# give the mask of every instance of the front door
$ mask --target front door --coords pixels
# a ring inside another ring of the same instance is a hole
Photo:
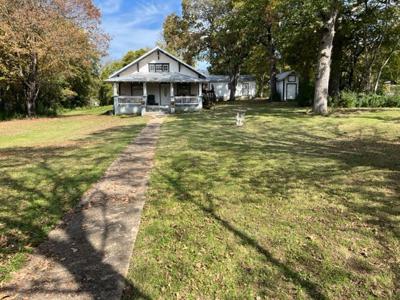
[[[170,92],[170,84],[161,84],[160,89],[160,106],[169,106],[170,104],[171,97]]]
[[[249,96],[249,92],[250,88],[249,87],[249,83],[242,83],[242,96]]]
[[[297,84],[293,83],[289,83],[287,84],[287,88],[286,99],[289,100],[295,100],[297,96]]]

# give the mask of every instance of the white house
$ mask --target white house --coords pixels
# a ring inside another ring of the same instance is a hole
[[[208,75],[207,77],[209,81],[209,89],[214,90],[216,97],[227,101],[230,97],[229,80],[229,76],[219,75]],[[256,95],[256,80],[254,76],[248,75],[241,75],[238,79],[236,90],[235,97],[242,98],[254,98]]]
[[[110,76],[107,82],[113,83],[114,103],[114,110],[115,114],[137,114],[152,110],[169,112],[182,111],[194,111],[202,109],[202,85],[208,83],[206,76],[196,70],[192,67],[159,47],[156,47],[139,58]]]
[[[277,75],[276,76],[276,83],[277,91],[280,96],[281,101],[294,100],[297,98],[299,91],[299,78],[297,74],[293,71],[287,71],[289,72],[284,72]]]
[[[181,60],[158,47],[156,47],[128,65],[112,74],[107,81],[113,84],[114,108],[115,114],[142,114],[147,111],[163,111],[172,113],[176,111],[195,111],[203,109],[202,100],[202,94],[203,88],[213,84],[217,97],[229,95],[229,89],[226,93],[227,83],[226,76],[219,76],[219,81],[213,81],[217,76],[212,76],[208,77],[195,69]],[[252,97],[255,93],[255,82],[253,78],[242,76],[238,84],[237,96],[239,97],[243,95]]]

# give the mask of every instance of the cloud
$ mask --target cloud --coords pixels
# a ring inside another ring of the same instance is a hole
[[[103,14],[112,14],[118,12],[120,9],[122,4],[122,0],[102,0],[101,2],[100,0],[99,6]]]

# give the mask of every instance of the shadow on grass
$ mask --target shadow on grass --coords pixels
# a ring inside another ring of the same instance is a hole
[[[102,176],[105,170],[122,150],[144,126],[133,125],[131,126],[121,126],[97,132],[88,137],[60,147],[24,148],[16,148],[0,149],[0,181],[3,188],[0,198],[1,249],[0,259],[12,259],[15,254],[27,252],[29,248],[38,246],[34,253],[62,266],[68,273],[76,286],[70,288],[63,282],[57,283],[58,274],[47,274],[51,280],[37,280],[29,283],[29,278],[19,286],[3,283],[0,293],[8,297],[18,294],[28,297],[46,296],[52,298],[82,295],[89,295],[94,299],[107,299],[113,296],[116,290],[128,289],[133,290],[144,299],[150,298],[129,282],[111,265],[104,260],[104,249],[110,230],[126,230],[104,218],[108,211],[114,209],[112,199],[99,191],[92,197],[99,200],[92,204],[99,208],[103,217],[90,228],[86,222],[85,207],[74,208],[85,191]],[[102,233],[100,250],[94,247],[89,237],[92,229],[97,226],[107,229]],[[57,224],[65,235],[64,239],[50,236],[48,240],[43,243],[52,227]],[[1,276],[3,280],[14,270],[9,266]],[[129,170],[129,174],[121,174],[127,177],[138,170]],[[47,270],[35,270],[41,274]],[[64,216],[63,223],[58,221]]]
[[[163,132],[170,143],[183,140],[185,146],[169,155],[168,167],[172,168],[173,174],[179,174],[178,179],[159,169],[160,176],[168,183],[177,199],[189,201],[193,203],[241,240],[259,253],[286,277],[306,290],[310,297],[318,299],[326,298],[323,282],[315,282],[305,277],[289,266],[277,259],[255,239],[230,221],[223,218],[214,210],[215,204],[211,198],[206,205],[196,200],[192,195],[197,193],[205,195],[219,184],[229,183],[229,179],[223,178],[216,169],[218,165],[207,165],[206,153],[217,153],[221,159],[228,158],[227,172],[230,178],[248,176],[252,186],[252,192],[274,196],[278,194],[287,199],[291,197],[287,187],[288,183],[302,182],[303,186],[323,191],[327,196],[333,196],[336,203],[347,208],[345,214],[328,207],[320,213],[323,218],[342,218],[359,223],[360,227],[346,229],[370,237],[364,226],[378,229],[379,234],[371,238],[385,249],[386,263],[394,277],[395,290],[399,289],[400,273],[393,241],[400,238],[399,223],[397,219],[399,215],[400,175],[400,145],[397,141],[384,139],[376,132],[364,137],[360,135],[348,135],[333,125],[326,129],[336,137],[321,135],[312,131],[312,126],[323,128],[325,121],[333,118],[316,118],[306,114],[303,110],[281,107],[261,107],[249,106],[246,117],[252,122],[257,115],[277,117],[281,120],[295,121],[308,118],[310,122],[321,122],[310,126],[283,126],[281,130],[274,124],[266,125],[260,124],[264,131],[251,132],[234,126],[235,112],[240,104],[216,109],[207,113],[187,115],[178,115],[176,121],[171,121]],[[268,159],[278,160],[282,158],[289,159],[274,167],[266,169],[263,174],[246,169],[248,162],[252,159],[263,165]],[[207,179],[182,184],[192,171],[198,174],[206,175]],[[326,226],[332,226],[332,230],[341,230],[336,223],[327,221]],[[279,179],[279,182],[271,182],[271,186],[264,186],[269,178]],[[319,272],[304,262],[304,266],[312,273]],[[356,179],[347,182],[346,174],[355,175]],[[356,196],[362,201],[353,201],[349,196]],[[370,117],[380,121],[380,115]],[[390,192],[384,194],[382,187]],[[217,205],[227,205],[221,202]]]
[[[207,206],[198,201],[188,192],[188,188],[181,184],[183,178],[174,178],[166,173],[160,173],[160,175],[168,182],[170,187],[173,187],[175,195],[180,199],[193,203],[207,215],[216,221],[227,230],[232,233],[243,242],[242,243],[249,246],[262,255],[266,261],[274,266],[287,278],[291,279],[294,283],[299,285],[306,290],[310,297],[317,299],[328,299],[322,292],[320,286],[310,280],[305,278],[285,264],[274,257],[267,249],[260,245],[258,241],[226,220],[220,217],[216,212],[214,208],[214,204],[212,199],[208,199]],[[212,189],[213,183],[209,182],[209,187],[204,189],[208,191]],[[179,166],[179,161],[175,163]]]

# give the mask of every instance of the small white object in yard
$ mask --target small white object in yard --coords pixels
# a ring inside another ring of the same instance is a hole
[[[236,125],[238,126],[242,126],[244,125],[245,117],[245,111],[238,111],[236,119]]]

